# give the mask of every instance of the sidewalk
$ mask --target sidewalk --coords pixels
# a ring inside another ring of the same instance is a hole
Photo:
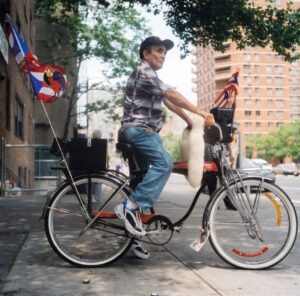
[[[114,264],[107,267],[90,269],[76,268],[66,263],[58,257],[50,247],[43,229],[43,221],[39,221],[45,198],[37,196],[29,196],[27,197],[14,197],[0,198],[0,224],[1,228],[0,237],[1,241],[0,248],[1,255],[0,272],[0,295],[81,295],[129,295],[149,295],[153,292],[159,292],[159,295],[194,295],[194,290],[201,291],[201,295],[218,295],[190,269],[182,264],[167,248],[155,247],[151,252],[151,261],[140,260],[129,254]]]
[[[44,232],[43,221],[39,221],[46,197],[34,196],[0,198],[0,295],[29,296],[41,295],[45,296],[60,295],[119,295],[150,296],[152,292],[157,292],[161,296],[180,296],[199,295],[203,296],[220,295],[265,295],[269,296],[278,295],[299,296],[300,284],[299,274],[300,270],[300,248],[299,239],[290,255],[281,263],[269,270],[257,271],[249,271],[232,268],[221,260],[207,243],[199,254],[189,248],[189,244],[196,238],[199,230],[199,211],[203,210],[205,195],[200,202],[199,208],[195,209],[196,214],[188,220],[180,234],[175,233],[171,241],[165,247],[149,246],[151,257],[147,260],[140,260],[128,253],[114,264],[101,268],[76,268],[68,264],[58,257],[51,248]],[[190,188],[185,188],[179,191],[177,187],[178,180],[168,186],[160,199],[163,206],[175,213],[184,202],[189,193]],[[175,191],[178,199],[175,199]]]

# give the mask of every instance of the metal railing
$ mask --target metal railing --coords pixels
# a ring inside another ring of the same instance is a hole
[[[41,151],[49,151],[50,146],[41,144],[7,144],[5,138],[2,137],[1,144],[1,196],[5,196],[8,194],[22,192],[29,192],[48,191],[48,186],[36,186],[38,182],[40,183],[47,180],[52,183],[56,183],[60,180],[61,176],[61,171],[51,169],[54,167],[58,167],[59,159],[54,157],[44,158],[41,155]],[[30,148],[34,149],[35,155],[34,185],[34,188],[25,188],[22,183],[22,181],[11,169],[7,167],[7,160],[6,151],[11,148],[17,148],[21,149],[26,148]],[[7,181],[11,178],[14,179],[18,185],[22,185],[15,188],[11,188]]]

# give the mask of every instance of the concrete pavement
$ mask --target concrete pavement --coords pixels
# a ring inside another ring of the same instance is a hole
[[[175,233],[172,240],[165,247],[149,246],[151,257],[147,260],[139,260],[129,253],[110,266],[99,268],[76,268],[66,263],[56,255],[49,245],[44,232],[43,223],[39,219],[46,197],[28,196],[0,198],[0,295],[40,295],[123,295],[150,296],[152,292],[157,292],[159,296],[180,295],[205,295],[299,295],[300,285],[300,248],[299,239],[290,255],[281,263],[271,269],[263,271],[248,271],[232,268],[217,257],[208,242],[199,254],[189,248],[189,244],[197,237],[199,229],[199,215],[194,214],[186,223],[181,233]],[[160,206],[167,208],[169,212],[175,213],[188,201],[186,197],[193,193],[193,189],[188,187],[182,187],[179,194],[177,179],[171,179],[160,199]],[[202,211],[207,197],[203,196],[195,212]],[[173,199],[176,192],[177,199]]]

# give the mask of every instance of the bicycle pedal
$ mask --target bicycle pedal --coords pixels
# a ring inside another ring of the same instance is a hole
[[[190,246],[194,251],[199,252],[205,244],[206,243],[208,239],[208,235],[206,235],[204,239],[200,238],[198,238],[190,244]]]

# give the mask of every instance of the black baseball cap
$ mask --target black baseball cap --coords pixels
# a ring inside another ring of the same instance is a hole
[[[173,48],[174,46],[174,42],[168,39],[162,40],[157,36],[152,36],[147,38],[141,43],[139,54],[140,54],[140,58],[143,59],[143,52],[147,47],[152,46],[163,44],[166,48],[167,51]]]

